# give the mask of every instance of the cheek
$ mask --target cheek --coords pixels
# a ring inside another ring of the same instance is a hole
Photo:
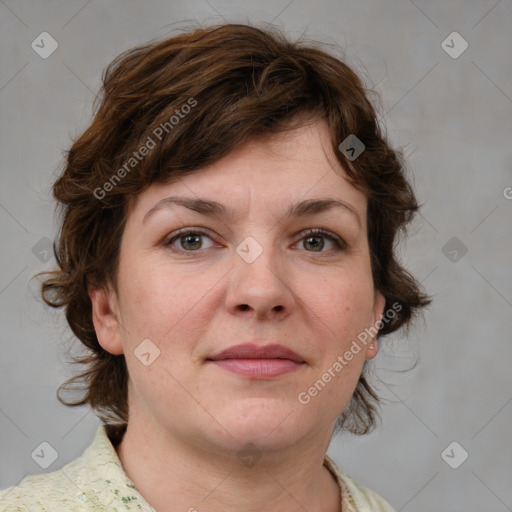
[[[373,284],[366,274],[354,272],[347,270],[322,280],[320,286],[318,281],[309,280],[304,286],[304,290],[316,290],[313,294],[309,293],[308,304],[314,312],[321,319],[330,334],[330,338],[336,337],[338,343],[343,340],[347,341],[356,335],[367,326],[373,304]]]
[[[160,335],[162,330],[167,330],[176,322],[185,306],[179,281],[173,279],[171,275],[149,265],[133,264],[124,268],[120,275],[120,286],[123,291],[121,307],[124,321],[131,337],[150,337]]]
[[[142,264],[127,266],[123,274],[125,294],[122,306],[124,318],[131,338],[154,338],[162,348],[171,341],[178,344],[183,337],[176,334],[187,330],[186,338],[190,339],[191,327],[200,329],[201,325],[200,319],[206,316],[204,310],[208,302],[209,292],[218,280],[210,279],[203,273],[190,273],[183,270],[172,268],[168,265]]]

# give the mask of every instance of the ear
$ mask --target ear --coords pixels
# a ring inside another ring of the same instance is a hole
[[[373,309],[371,317],[371,324],[368,330],[372,333],[374,333],[374,338],[372,338],[366,346],[365,359],[372,359],[377,355],[379,348],[376,332],[383,314],[385,306],[386,300],[382,293],[376,290],[375,292],[374,299]]]
[[[114,355],[119,355],[124,353],[121,341],[121,326],[119,322],[119,310],[117,296],[110,286],[89,289],[89,295],[92,305],[92,318],[97,337],[100,344],[106,351]]]

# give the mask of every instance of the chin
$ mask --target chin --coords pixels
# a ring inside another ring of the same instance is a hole
[[[294,443],[307,434],[307,428],[308,422],[298,413],[305,412],[276,400],[254,399],[245,401],[237,406],[232,404],[229,411],[219,413],[219,418],[223,418],[221,424],[234,437],[228,436],[224,430],[222,436],[230,443],[241,447],[250,442],[263,449],[276,450],[284,448]]]

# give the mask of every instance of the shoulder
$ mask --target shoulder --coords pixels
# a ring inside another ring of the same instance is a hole
[[[32,475],[26,477],[19,483],[4,490],[0,491],[0,512],[37,512],[50,511],[54,512],[69,511],[87,510],[76,505],[87,499],[86,492],[82,492],[78,483],[82,481],[82,458],[80,457],[59,470],[44,474]]]
[[[344,470],[337,465],[330,457],[326,455],[324,463],[328,468],[336,477],[341,488],[342,500],[342,512],[395,512],[388,502],[374,491],[364,486],[354,479]]]
[[[94,441],[79,457],[53,472],[28,476],[16,485],[0,491],[0,512],[71,512],[100,511],[110,512],[112,508],[108,507],[121,499],[123,503],[132,498],[134,491],[122,469],[114,449],[107,436],[104,426],[98,428]]]

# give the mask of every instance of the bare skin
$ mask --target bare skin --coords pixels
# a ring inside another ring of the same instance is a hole
[[[376,324],[384,308],[384,298],[374,290],[366,230],[366,197],[347,181],[345,172],[334,159],[325,123],[319,122],[281,136],[248,143],[220,161],[169,184],[155,184],[141,194],[130,208],[122,240],[117,293],[110,287],[91,289],[94,323],[99,340],[105,351],[125,355],[129,373],[129,424],[117,451],[125,470],[145,499],[158,511],[209,511],[340,512],[340,489],[323,462],[336,420],[353,394],[365,361],[377,355],[378,344],[367,345],[306,405],[297,399],[346,351],[360,332]],[[256,340],[262,345],[275,342],[294,350],[303,360],[297,369],[276,377],[252,378],[229,371],[208,360],[212,354],[237,344]],[[213,200],[233,210],[229,216],[209,215],[167,202],[148,214],[159,201],[170,196]],[[331,198],[348,205],[297,216],[285,216],[289,208],[300,201]],[[143,340],[149,340],[149,353],[160,355],[145,366],[134,352]],[[255,254],[257,245],[247,245],[249,236],[263,251],[249,264],[236,249],[241,246]],[[250,442],[259,458],[250,466],[239,454]],[[320,228],[341,239],[341,247],[323,234],[306,233],[309,228]],[[191,233],[176,235],[181,228],[190,228]]]

